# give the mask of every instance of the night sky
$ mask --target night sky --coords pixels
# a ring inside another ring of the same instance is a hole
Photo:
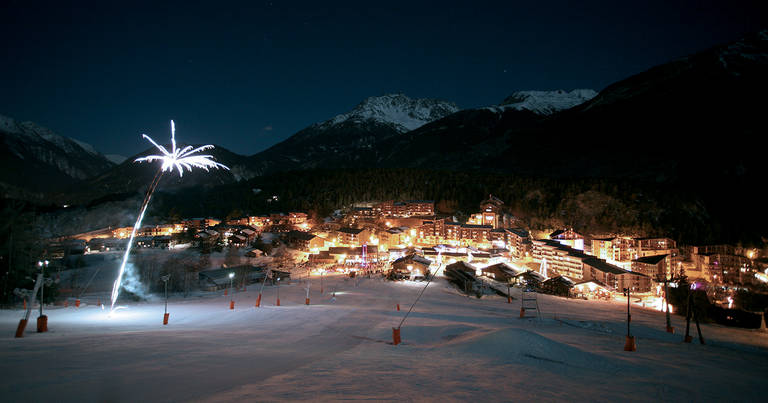
[[[105,154],[133,155],[148,147],[139,135],[144,132],[158,139],[167,139],[169,119],[175,119],[180,142],[215,143],[241,154],[253,154],[312,124],[349,110],[366,97],[401,91],[411,97],[443,98],[465,108],[495,104],[514,91],[586,88],[597,89],[653,66],[742,36],[766,26],[766,1],[646,2],[629,7],[622,1],[590,2],[466,2],[458,5],[446,1],[366,2],[243,2],[246,6],[220,1],[191,6],[185,2],[157,4],[134,2],[54,2],[1,0],[0,7],[0,114],[41,124],[62,135],[88,142]],[[576,8],[568,3],[586,3]]]

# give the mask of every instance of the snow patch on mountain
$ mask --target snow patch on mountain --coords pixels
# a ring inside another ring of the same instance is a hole
[[[383,96],[369,97],[359,104],[350,112],[338,115],[330,120],[317,124],[321,129],[347,122],[363,123],[370,120],[392,125],[401,133],[413,130],[426,124],[459,111],[458,107],[454,103],[432,99],[412,99],[402,94],[388,94]]]
[[[107,154],[103,156],[108,160],[116,165],[118,165],[122,163],[128,159],[127,157],[121,155],[115,154]]]
[[[500,105],[488,107],[489,110],[500,113],[508,109],[521,110],[527,110],[542,115],[549,115],[562,110],[569,109],[590,100],[598,94],[596,91],[589,89],[575,89],[569,92],[563,90],[549,91],[519,91],[514,93],[505,99]]]
[[[100,154],[94,147],[87,143],[78,140],[73,138],[69,138],[69,140],[75,143],[85,150],[87,152],[94,155],[98,155]]]

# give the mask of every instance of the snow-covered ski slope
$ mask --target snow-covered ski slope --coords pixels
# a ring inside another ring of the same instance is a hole
[[[49,333],[35,334],[35,310],[23,339],[12,338],[22,313],[21,309],[0,311],[0,395],[3,401],[112,401],[116,402],[356,400],[399,401],[762,401],[768,364],[768,334],[757,331],[703,325],[707,345],[682,343],[683,318],[672,316],[676,334],[666,334],[663,313],[633,307],[632,332],[638,339],[636,352],[624,352],[626,308],[622,303],[572,300],[548,296],[538,297],[543,319],[519,319],[519,288],[511,305],[501,296],[465,297],[440,278],[431,284],[402,327],[402,345],[392,346],[392,327],[396,327],[425,283],[394,283],[364,278],[352,279],[340,276],[325,276],[321,296],[319,278],[312,278],[311,306],[304,305],[306,283],[296,280],[280,287],[281,306],[276,306],[277,287],[265,286],[261,308],[255,308],[259,285],[251,285],[246,292],[234,293],[235,311],[229,310],[230,296],[209,292],[186,298],[174,297],[169,302],[170,324],[162,326],[163,301],[128,303],[111,318],[93,303],[76,308],[53,307],[48,309]]]

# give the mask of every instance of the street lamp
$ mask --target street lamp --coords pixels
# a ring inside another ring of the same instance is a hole
[[[44,293],[44,286],[50,283],[49,281],[46,281],[44,271],[49,264],[48,259],[43,261],[38,261],[38,265],[41,271],[40,277],[41,281],[40,292],[40,307],[39,316],[37,322],[37,332],[47,332],[47,316],[43,315]]]
[[[231,291],[233,284],[234,272],[230,272],[228,276],[229,276],[230,282],[230,286],[229,284],[230,291]],[[230,305],[230,310],[234,310],[234,301],[233,296],[231,296]]]

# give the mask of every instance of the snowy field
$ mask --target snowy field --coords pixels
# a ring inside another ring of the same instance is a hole
[[[376,279],[352,279],[340,276],[325,276],[322,296],[317,276],[312,279],[311,306],[304,305],[306,283],[300,280],[280,287],[280,307],[275,306],[277,288],[265,287],[261,308],[255,308],[259,285],[234,294],[235,310],[229,310],[230,297],[217,292],[169,300],[170,324],[162,326],[163,301],[127,304],[112,317],[95,305],[45,308],[49,319],[49,333],[35,333],[35,310],[23,338],[13,337],[22,309],[0,311],[1,401],[111,402],[343,400],[430,401],[765,401],[768,367],[768,333],[710,325],[702,326],[707,345],[682,343],[683,318],[672,316],[676,334],[666,334],[663,313],[633,308],[632,333],[638,337],[637,352],[623,352],[626,328],[625,307],[622,303],[572,300],[540,295],[541,318],[519,319],[519,298],[508,305],[506,298],[491,296],[480,299],[460,295],[441,278],[431,284],[402,327],[402,345],[392,345],[392,327],[396,327],[425,283],[391,283]]]

